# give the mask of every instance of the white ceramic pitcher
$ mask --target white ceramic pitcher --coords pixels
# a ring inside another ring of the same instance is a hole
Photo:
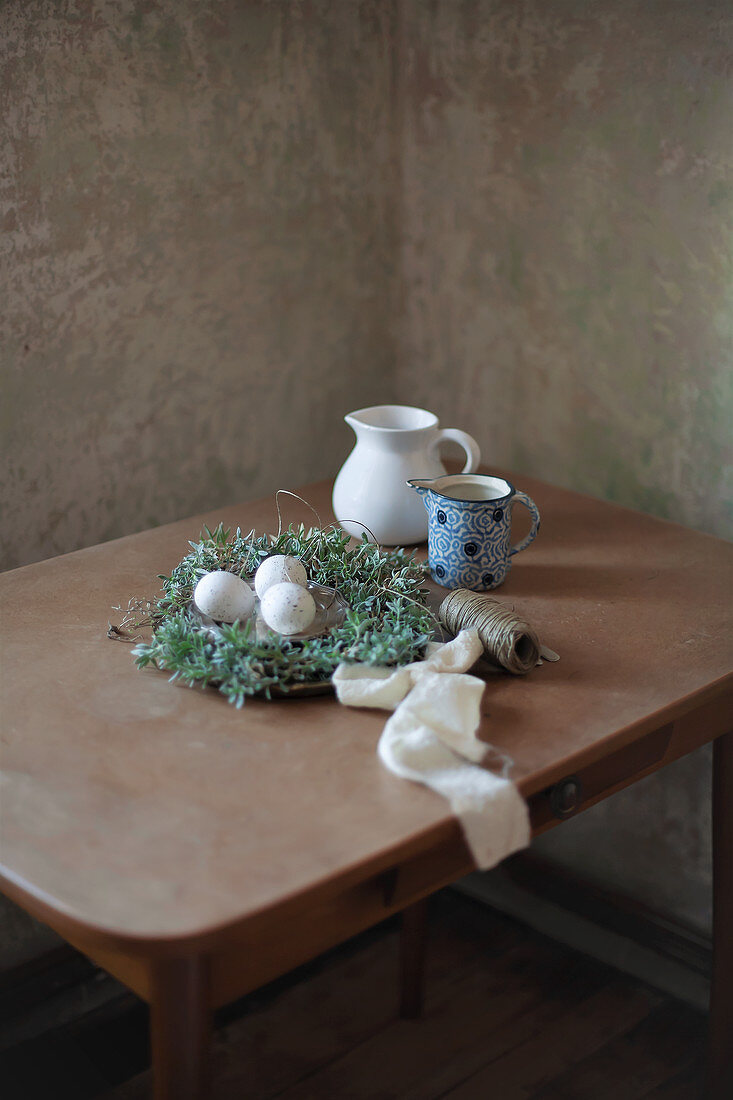
[[[333,510],[340,524],[351,535],[360,538],[365,529],[368,537],[386,545],[411,545],[427,540],[428,518],[421,500],[406,483],[411,478],[436,478],[446,473],[438,454],[440,443],[447,438],[460,444],[468,455],[463,473],[474,473],[480,461],[479,446],[471,436],[457,428],[440,429],[437,416],[427,410],[399,405],[381,405],[357,410],[344,417],[356,434],[356,444],[337,476],[333,492]]]

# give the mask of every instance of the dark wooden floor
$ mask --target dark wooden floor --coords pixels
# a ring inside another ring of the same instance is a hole
[[[697,1100],[701,1095],[705,1018],[694,1010],[606,966],[560,946],[462,896],[447,891],[432,901],[426,1012],[422,1021],[400,1020],[396,1012],[397,925],[391,921],[231,1007],[220,1018],[215,1040],[213,1100],[476,1100],[524,1098],[539,1100]],[[122,1002],[39,1039],[20,1044],[0,1058],[3,1100],[93,1100],[143,1100],[149,1095],[145,1008],[127,997]]]

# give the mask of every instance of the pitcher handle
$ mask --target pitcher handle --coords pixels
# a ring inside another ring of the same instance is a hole
[[[532,527],[529,533],[516,545],[510,549],[510,557],[527,548],[535,538],[539,530],[540,524],[540,514],[535,504],[530,497],[520,491],[515,491],[512,500],[521,503],[530,511],[532,518]]]
[[[440,429],[434,445],[436,451],[441,441],[448,439],[456,442],[466,451],[467,461],[461,473],[473,473],[477,470],[481,459],[479,446],[475,439],[467,433],[461,430],[453,428]]]

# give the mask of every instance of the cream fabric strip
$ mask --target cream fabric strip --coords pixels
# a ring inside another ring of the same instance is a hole
[[[395,670],[362,665],[340,664],[332,676],[338,700],[345,705],[373,707],[394,711],[385,726],[378,746],[378,755],[387,768],[400,777],[420,782],[444,796],[460,821],[477,866],[485,870],[529,843],[530,833],[528,810],[514,783],[478,766],[490,747],[477,738],[484,682],[465,673],[484,652],[477,630],[467,628],[448,644],[432,644],[426,659]]]

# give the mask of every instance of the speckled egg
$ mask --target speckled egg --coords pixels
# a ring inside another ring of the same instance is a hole
[[[255,590],[260,600],[269,588],[276,584],[288,582],[305,587],[307,583],[307,575],[305,567],[299,558],[289,555],[274,555],[265,559],[258,568],[255,575]]]
[[[283,635],[297,634],[307,629],[314,620],[316,613],[316,604],[310,592],[296,583],[288,582],[280,582],[269,587],[262,597],[260,603],[261,615],[267,625],[272,629]]]
[[[201,613],[215,620],[230,623],[247,618],[253,611],[255,599],[254,594],[248,584],[239,577],[225,571],[214,571],[203,576],[198,582],[194,591],[194,603]]]

